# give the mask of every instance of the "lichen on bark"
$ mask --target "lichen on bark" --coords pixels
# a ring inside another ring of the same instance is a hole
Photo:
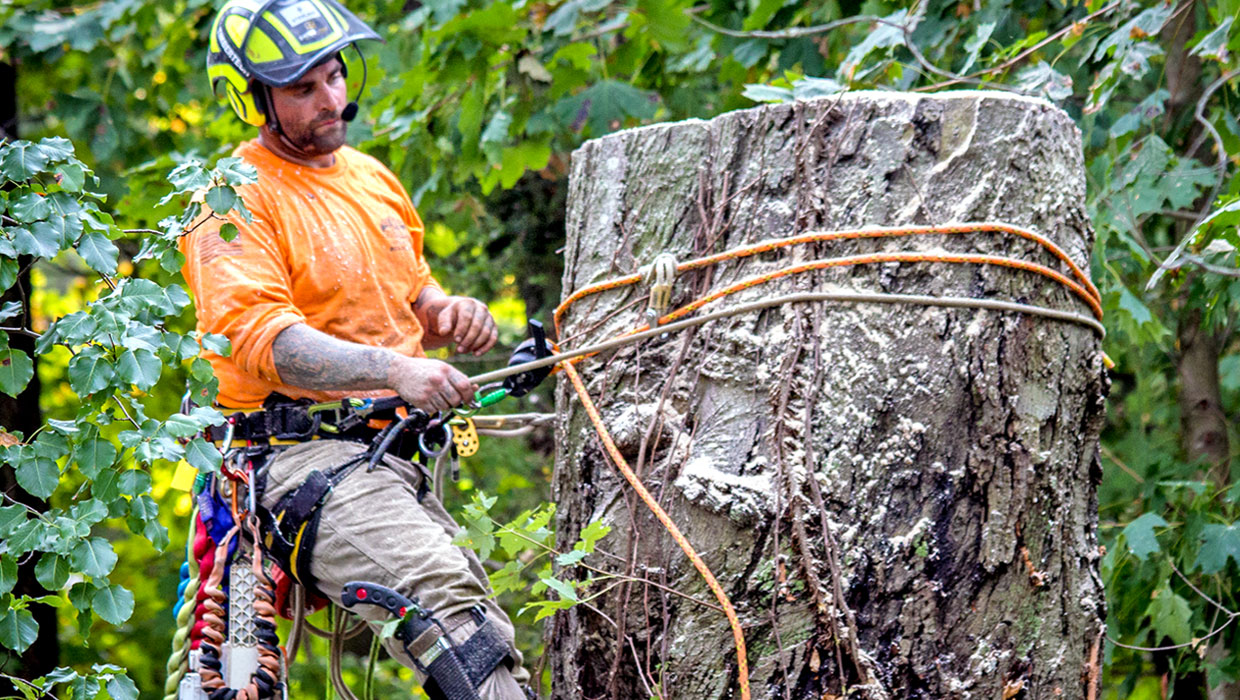
[[[911,306],[796,304],[729,318],[587,361],[581,369],[619,447],[704,557],[736,605],[746,631],[754,698],[819,698],[863,686],[859,696],[896,698],[997,697],[1019,690],[1026,697],[1083,697],[1105,612],[1096,538],[1097,441],[1106,386],[1098,337],[1083,326],[1007,312]],[[1052,239],[1086,270],[1093,236],[1085,211],[1080,134],[1065,113],[1044,102],[992,93],[955,92],[936,95],[857,93],[627,131],[589,142],[573,155],[563,287],[566,293],[606,278],[635,271],[663,251],[684,259],[796,233],[866,226],[1001,221],[1032,229]],[[559,538],[570,545],[585,524],[600,517],[614,528],[600,546],[618,558],[608,565],[631,580],[597,601],[557,615],[548,632],[555,697],[736,698],[736,659],[726,621],[691,565],[612,467],[566,381],[557,388],[557,490]],[[848,290],[996,298],[1087,313],[1078,299],[1048,279],[1017,270],[939,263],[887,263],[796,275],[726,298],[721,305],[799,291]],[[675,282],[673,307],[735,281],[807,260],[875,251],[984,252],[1061,266],[1039,246],[1021,238],[981,233],[811,244],[686,273]],[[563,343],[610,337],[643,322],[645,286],[602,293],[575,304],[565,318]]]

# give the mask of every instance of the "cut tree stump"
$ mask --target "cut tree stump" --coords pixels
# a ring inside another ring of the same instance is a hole
[[[723,319],[584,361],[580,371],[620,449],[711,567],[738,610],[746,634],[753,698],[962,698],[1085,698],[1096,681],[1105,608],[1097,536],[1098,440],[1107,388],[1099,336],[1085,326],[1022,313],[906,305],[798,303]],[[1048,103],[994,92],[953,92],[936,95],[862,92],[626,131],[588,142],[572,155],[563,289],[567,292],[637,270],[665,251],[681,261],[774,237],[859,227],[997,221],[1032,229],[1054,241],[1087,271],[1094,236],[1087,215],[1080,133],[1066,114]],[[570,385],[562,376],[557,391],[557,455],[554,482],[559,543],[570,548],[585,525],[600,519],[613,528],[589,561],[627,577],[594,584],[580,595],[609,592],[555,616],[547,639],[555,698],[736,698],[738,664],[727,621],[696,570],[611,464]],[[797,274],[712,303],[704,311],[798,291],[859,291],[1000,299],[1089,314],[1081,300],[1050,279],[1021,270],[939,262],[898,262]],[[1028,240],[993,232],[810,244],[684,273],[675,281],[672,308],[742,279],[814,259],[881,251],[995,254],[1028,260],[1066,272],[1062,263]],[[605,339],[644,323],[648,286],[639,284],[588,297],[567,312],[560,341],[566,348]],[[559,574],[584,579],[587,572],[574,567]]]

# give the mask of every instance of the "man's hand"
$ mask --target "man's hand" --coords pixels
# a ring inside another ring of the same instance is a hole
[[[472,400],[478,388],[462,373],[444,362],[431,359],[400,356],[388,366],[388,385],[406,401],[418,408],[432,412],[444,411]]]
[[[429,288],[419,298],[414,310],[425,318],[428,337],[424,341],[424,347],[430,347],[454,341],[457,353],[473,353],[476,357],[484,354],[494,346],[498,337],[496,324],[486,305],[477,299],[460,296],[446,296],[436,290]]]

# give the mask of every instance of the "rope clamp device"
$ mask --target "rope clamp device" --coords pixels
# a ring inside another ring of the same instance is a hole
[[[641,267],[639,271],[643,281],[651,285],[646,315],[651,325],[656,325],[657,319],[664,315],[670,307],[672,287],[677,274],[677,260],[671,253],[664,252],[656,256],[653,262],[649,265]]]
[[[526,323],[531,337],[523,341],[515,348],[508,362],[509,367],[549,357],[552,353],[547,343],[543,325],[539,321],[531,319]],[[547,366],[530,370],[509,376],[503,380],[502,386],[509,396],[521,397],[539,385],[551,372],[551,367]]]

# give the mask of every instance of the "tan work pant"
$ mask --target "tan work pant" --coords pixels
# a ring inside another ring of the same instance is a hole
[[[426,493],[420,502],[416,495],[424,477],[419,468],[390,455],[370,473],[362,463],[334,487],[324,505],[311,561],[311,572],[317,580],[319,590],[340,606],[342,588],[348,581],[366,581],[387,586],[415,599],[442,622],[457,645],[469,638],[478,627],[469,610],[481,604],[489,621],[513,647],[514,628],[504,611],[490,598],[486,573],[473,551],[452,545],[452,538],[460,529],[433,493]],[[311,470],[327,471],[366,450],[361,443],[320,439],[291,447],[269,459],[264,505],[270,508],[289,491],[301,484]],[[477,690],[482,700],[526,700],[521,685],[529,681],[519,650],[510,649],[515,664],[511,672],[501,663]],[[358,605],[352,611],[369,620],[375,633],[391,616],[376,605]],[[383,641],[388,653],[407,667],[417,669],[399,641],[389,638]]]

